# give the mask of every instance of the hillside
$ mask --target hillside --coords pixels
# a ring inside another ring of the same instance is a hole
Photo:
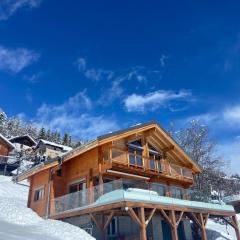
[[[30,209],[26,207],[27,199],[28,187],[26,186],[12,183],[10,178],[6,177],[0,176],[0,239],[3,240],[93,240],[93,238],[80,228],[71,225],[60,221],[52,220],[44,220],[41,218],[34,212]]]

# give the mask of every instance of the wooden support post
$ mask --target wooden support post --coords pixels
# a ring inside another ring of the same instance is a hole
[[[142,207],[140,208],[139,209],[139,216],[141,223],[140,238],[140,240],[147,240],[146,226],[145,221],[145,211],[143,207]]]
[[[200,213],[199,216],[199,218],[201,226],[202,240],[207,240],[206,229],[205,228],[205,224],[202,213]]]
[[[177,228],[176,219],[175,212],[174,210],[170,210],[170,218],[172,225],[171,223],[171,228],[172,240],[178,240],[178,235]]]
[[[240,240],[240,233],[238,223],[236,216],[235,214],[233,217],[232,215],[232,220],[235,225],[235,227],[234,227],[237,239],[238,240]]]

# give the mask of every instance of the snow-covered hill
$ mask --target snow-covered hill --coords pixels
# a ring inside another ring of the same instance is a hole
[[[52,220],[44,220],[41,218],[34,212],[30,209],[26,207],[28,191],[28,187],[23,185],[14,184],[9,177],[0,176],[0,240],[93,240],[93,238],[80,228],[74,226],[60,221]]]

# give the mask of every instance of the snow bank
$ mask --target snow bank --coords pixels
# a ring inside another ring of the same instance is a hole
[[[53,220],[45,220],[41,218],[34,212],[30,209],[26,207],[28,191],[28,187],[25,181],[21,184],[14,184],[9,177],[0,176],[0,240],[93,240],[93,238],[83,230],[70,224],[59,221]]]

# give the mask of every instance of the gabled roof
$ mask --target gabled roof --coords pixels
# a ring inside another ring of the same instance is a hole
[[[43,144],[52,146],[60,148],[64,151],[70,151],[73,149],[71,147],[64,145],[55,143],[55,142],[48,141],[43,139],[40,139],[38,143],[38,146],[42,141]]]
[[[31,146],[35,146],[36,145],[36,141],[29,135],[27,134],[25,135],[15,136],[9,139],[9,141],[13,143],[19,141],[17,140],[26,139],[30,142],[31,142]]]
[[[7,145],[9,150],[11,151],[11,150],[15,149],[15,146],[6,138],[1,134],[0,135],[0,139]]]
[[[125,129],[120,130],[110,133],[102,135],[91,141],[72,150],[68,152],[67,152],[61,156],[63,161],[63,162],[68,161],[79,155],[96,147],[112,141],[113,141],[135,134],[145,131],[150,130],[154,130],[157,134],[161,134],[162,137],[166,139],[167,144],[170,145],[174,146],[174,150],[172,150],[176,152],[176,155],[181,155],[181,157],[192,165],[193,170],[197,173],[201,172],[202,170],[200,166],[185,153],[185,152],[170,136],[157,122],[153,121],[150,122],[142,124],[138,124]],[[58,157],[55,158],[45,162],[41,167],[37,168],[34,172],[38,171],[54,166],[58,164]],[[32,175],[31,172],[31,168],[29,173],[30,174],[26,173],[28,176]]]

